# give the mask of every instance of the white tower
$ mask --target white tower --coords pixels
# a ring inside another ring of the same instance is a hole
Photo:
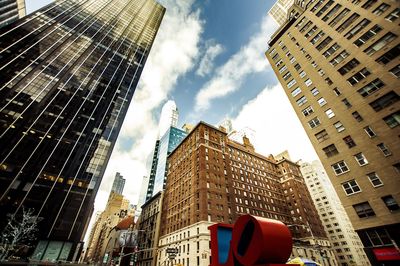
[[[177,128],[178,118],[179,115],[178,110],[175,101],[171,100],[168,100],[164,105],[162,108],[161,114],[159,122],[159,128],[158,137],[163,136],[166,131],[172,126]]]

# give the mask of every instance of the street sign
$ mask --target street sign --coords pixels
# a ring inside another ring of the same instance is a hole
[[[178,248],[167,248],[166,251],[166,253],[171,254],[177,254],[178,252]]]

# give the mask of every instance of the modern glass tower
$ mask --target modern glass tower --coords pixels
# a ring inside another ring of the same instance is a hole
[[[41,220],[38,224],[40,233],[34,256],[37,260],[72,260],[76,257],[93,209],[93,202],[127,110],[166,9],[153,0],[64,0],[59,0],[0,30],[0,212],[4,218],[6,214],[20,214],[23,208],[32,208]],[[1,219],[0,228],[4,227],[5,219]]]
[[[122,195],[125,184],[126,179],[124,179],[122,175],[118,172],[117,172],[115,176],[111,191]]]
[[[26,12],[25,5],[25,0],[1,0],[0,3],[0,28],[10,24],[15,21],[24,16],[25,16]]]
[[[145,200],[145,202],[138,202],[142,204],[146,202],[165,187],[166,175],[166,165],[168,156],[178,145],[187,134],[187,132],[177,128],[179,113],[176,104],[173,100],[169,100],[163,105],[159,122],[159,131],[155,146],[153,155]]]

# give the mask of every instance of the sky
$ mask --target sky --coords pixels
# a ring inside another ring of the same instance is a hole
[[[116,171],[120,172],[126,179],[124,194],[133,204],[137,204],[143,176],[147,176],[150,170],[146,168],[146,159],[153,151],[157,135],[157,127],[161,109],[164,103],[171,99],[175,101],[179,111],[179,127],[185,123],[196,124],[201,120],[216,126],[225,119],[231,119],[234,129],[250,128],[254,133],[251,140],[257,152],[264,155],[277,154],[288,149],[293,160],[311,161],[318,158],[309,140],[264,54],[270,36],[277,28],[277,24],[269,17],[267,13],[274,1],[262,0],[159,0],[166,8],[166,12],[127,114],[95,201],[95,211],[104,209]],[[31,13],[52,0],[26,0],[27,13]]]

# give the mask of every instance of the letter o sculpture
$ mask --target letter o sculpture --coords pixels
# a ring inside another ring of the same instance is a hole
[[[292,238],[289,229],[280,221],[247,215],[242,215],[236,222],[233,228],[231,246],[234,256],[239,263],[243,265],[255,265],[269,263],[282,263],[286,262],[290,255],[292,250]]]

